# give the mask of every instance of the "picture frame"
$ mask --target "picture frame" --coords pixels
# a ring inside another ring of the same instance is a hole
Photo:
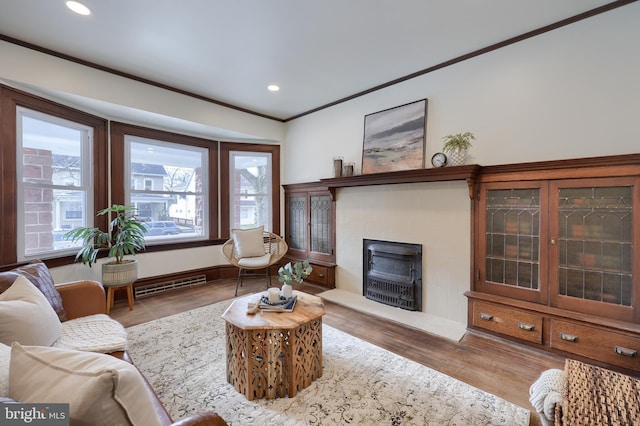
[[[428,100],[427,98],[367,115],[364,118],[363,152],[362,159],[362,174],[380,173],[424,168],[424,156],[426,140],[426,124]]]

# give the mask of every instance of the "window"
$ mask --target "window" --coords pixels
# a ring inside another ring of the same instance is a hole
[[[223,237],[228,237],[232,228],[251,228],[263,225],[265,229],[279,234],[280,224],[279,208],[280,204],[279,157],[279,145],[265,145],[230,143],[221,143],[221,181],[222,215],[221,220]]]
[[[208,238],[209,232],[208,219],[208,198],[205,190],[208,186],[209,167],[208,162],[209,153],[207,148],[124,134],[125,148],[125,188],[131,188],[125,195],[125,204],[133,206],[137,209],[138,217],[146,223],[147,229],[146,239],[148,244],[178,240]]]
[[[238,214],[243,225],[264,221],[266,228],[278,233],[280,228],[279,145],[225,143],[126,124],[113,122],[0,84],[0,134],[12,143],[0,143],[0,155],[4,159],[0,185],[3,190],[3,210],[7,213],[0,222],[0,264],[11,264],[36,258],[46,259],[49,266],[61,266],[71,263],[77,250],[63,237],[67,231],[78,226],[95,226],[107,230],[109,220],[108,216],[96,216],[96,212],[113,204],[135,205],[139,216],[149,224],[147,252],[171,249],[167,244],[194,247],[216,244],[228,237],[230,227],[229,150],[239,154],[238,161],[254,157],[263,163],[265,173],[244,177],[240,188],[243,207]],[[268,188],[256,184],[255,178],[269,180]],[[238,173],[243,174],[255,170],[239,166]],[[38,168],[43,172],[39,177],[29,174]],[[44,166],[29,161],[49,161]],[[218,159],[218,146],[225,156]],[[27,151],[39,154],[27,157]]]
[[[271,154],[231,151],[230,156],[230,173],[229,180],[230,184],[231,228],[254,228],[262,225],[266,231],[270,231],[272,220],[271,191]]]
[[[18,231],[17,236],[17,258],[22,261],[37,257],[42,257],[70,250],[74,251],[79,244],[66,241],[62,236],[67,230],[80,226],[93,226],[93,213],[92,148],[93,128],[85,125],[18,106],[16,113],[17,144],[16,148],[17,216]]]

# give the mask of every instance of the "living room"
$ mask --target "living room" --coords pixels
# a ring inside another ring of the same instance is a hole
[[[357,163],[361,162],[363,121],[365,115],[425,98],[429,99],[425,154],[426,161],[442,148],[441,138],[450,133],[472,131],[477,139],[470,154],[469,163],[488,165],[637,153],[633,116],[639,99],[633,77],[637,60],[633,52],[634,29],[623,22],[632,22],[638,4],[631,4],[611,11],[433,72],[291,121],[282,123],[242,113],[70,62],[2,41],[2,78],[27,85],[99,100],[255,136],[269,143],[281,141],[281,184],[308,182],[332,176],[332,157],[339,156]],[[356,293],[361,275],[360,256],[363,226],[372,231],[368,237],[419,242],[425,245],[426,283],[426,312],[466,325],[466,300],[463,294],[469,287],[470,258],[460,253],[470,253],[470,205],[465,182],[343,189],[337,194],[337,287]],[[141,278],[224,264],[224,259],[215,247],[140,254]],[[53,269],[56,280],[67,281],[74,277],[98,278],[97,272],[77,264]],[[376,207],[381,212],[371,215],[371,199],[387,200]]]
[[[76,107],[89,98],[107,106],[116,105],[153,114],[156,120],[167,119],[161,129],[177,131],[184,122],[227,131],[227,135],[215,140],[280,146],[280,184],[311,182],[332,177],[333,157],[340,156],[360,168],[363,146],[363,122],[366,115],[423,99],[428,99],[424,158],[426,168],[432,155],[442,150],[442,136],[471,130],[476,137],[467,163],[485,166],[637,154],[639,136],[635,124],[640,105],[640,89],[636,76],[640,74],[640,60],[637,54],[639,3],[626,2],[610,10],[471,57],[284,122],[241,111],[68,60],[3,39],[0,43],[0,80],[7,85]],[[466,180],[343,188],[336,190],[336,288],[351,293],[362,294],[362,240],[367,238],[418,243],[423,245],[424,269],[423,311],[463,330],[468,326],[468,302],[465,292],[469,291],[473,248],[471,237],[473,212]],[[218,245],[139,253],[140,278],[146,280],[199,270],[223,268],[226,264]],[[83,278],[100,280],[99,268],[87,268],[76,263],[50,268],[57,283]],[[93,114],[111,117],[114,112],[90,110]],[[282,213],[276,229],[283,229],[284,217]],[[398,71],[397,75],[409,75],[414,69]],[[445,57],[439,63],[455,58]]]

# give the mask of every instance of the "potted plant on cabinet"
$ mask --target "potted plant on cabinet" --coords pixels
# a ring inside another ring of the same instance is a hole
[[[304,279],[310,275],[313,269],[310,265],[308,260],[304,260],[303,262],[297,262],[292,266],[291,261],[278,269],[278,281],[283,283],[282,290],[282,295],[287,298],[292,297],[293,282],[302,283]]]
[[[108,249],[107,257],[115,259],[102,265],[102,282],[104,286],[117,287],[133,283],[137,278],[137,259],[123,259],[127,255],[134,255],[138,251],[144,250],[145,246],[144,236],[146,231],[146,226],[133,215],[134,207],[114,204],[112,206],[99,211],[98,215],[114,214],[113,218],[109,224],[108,230],[104,231],[96,227],[81,227],[73,229],[67,232],[64,237],[72,241],[82,241],[82,246],[76,255],[75,259],[90,267],[97,262],[97,257],[100,251]]]
[[[445,142],[443,146],[443,151],[448,154],[449,165],[456,166],[462,165],[466,162],[468,150],[472,146],[471,141],[476,139],[473,134],[469,132],[452,134],[442,137]]]

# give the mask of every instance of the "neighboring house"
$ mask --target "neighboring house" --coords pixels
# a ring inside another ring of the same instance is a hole
[[[167,220],[169,215],[170,206],[175,203],[176,197],[164,194],[154,194],[153,191],[164,191],[165,187],[165,179],[168,175],[163,165],[136,163],[131,163],[131,191],[144,191],[136,194],[134,207],[136,207],[138,216],[141,220],[147,221],[152,220]]]
[[[76,192],[70,190],[68,193],[57,191],[51,208],[59,214],[54,215],[57,221],[54,226],[55,241],[59,240],[64,231],[85,224],[80,201]],[[180,203],[179,197],[171,195],[144,192],[136,195],[136,206],[140,220],[166,220],[172,208]],[[132,163],[132,190],[153,191],[163,191],[168,174],[163,165]],[[52,184],[60,186],[79,185],[79,159],[73,156],[53,155],[53,163]]]

